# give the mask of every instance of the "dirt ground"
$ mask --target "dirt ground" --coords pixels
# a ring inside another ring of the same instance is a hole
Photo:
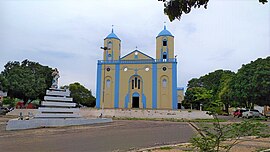
[[[257,152],[265,150],[267,150],[263,152],[270,152],[270,138],[260,138],[256,139],[247,139],[239,144],[233,147],[230,151],[231,152]],[[192,151],[196,151],[191,148],[191,145],[179,145],[181,146],[169,147],[165,147],[161,149],[150,150],[152,151],[150,152],[181,152]]]
[[[86,152],[90,151],[97,152],[107,152],[115,151],[119,152],[121,151],[136,150],[145,147],[150,147],[169,144],[184,143],[189,141],[189,140],[195,133],[192,127],[188,123],[184,122],[153,121],[135,120],[116,120],[112,123],[76,126],[65,127],[45,128],[34,129],[15,131],[6,131],[5,128],[6,121],[11,118],[0,117],[1,128],[0,129],[0,151],[19,152],[33,152],[37,151],[42,152],[54,151],[61,152]]]
[[[86,140],[98,140],[101,135],[105,133],[113,137],[113,139],[119,139],[123,143],[116,146],[113,145],[120,143],[116,140],[109,140],[106,142],[111,142],[110,149],[103,148],[101,143],[99,147],[98,144],[102,142],[97,141],[93,143],[92,147],[101,148],[96,151],[113,151],[120,146],[126,151],[132,147],[137,147],[132,151],[137,151],[138,148],[156,146],[169,144],[168,141],[188,142],[188,138],[192,136],[191,130],[190,126],[184,123],[162,122],[143,121],[135,120],[130,121],[126,120],[118,121],[106,125],[80,126],[67,127],[51,128],[46,128],[34,129],[19,131],[5,131],[5,127],[6,123],[9,119],[16,118],[13,116],[0,116],[0,139],[2,139],[2,144],[0,141],[0,147],[12,148],[10,142],[6,142],[6,140],[21,142],[25,144],[29,144],[30,148],[32,144],[39,145],[43,145],[45,140],[42,142],[36,139],[39,138],[43,139],[50,138],[45,142],[52,144],[54,144],[54,139],[56,143],[63,140],[63,144],[65,143],[63,139],[67,138],[72,139],[78,139],[72,141],[75,147],[76,145],[76,141],[79,146],[78,151],[82,148],[84,148],[82,143]],[[259,138],[257,139],[247,139],[239,144],[232,148],[231,152],[254,152],[263,150],[270,149],[270,138]],[[165,147],[161,149],[147,150],[145,151],[160,152],[173,152],[194,151],[190,145],[185,144],[185,146],[181,145],[172,147],[172,146]],[[59,151],[66,151],[65,147],[61,147],[61,143],[60,143],[53,145],[40,147],[49,150],[57,149]],[[180,135],[183,137],[176,135],[172,132],[167,132],[170,130],[186,130]],[[157,134],[161,132],[161,136],[152,135],[151,131],[155,131],[155,129]],[[158,140],[152,143],[147,143],[147,140],[154,140],[152,139]],[[18,139],[26,139],[29,140],[25,143]],[[106,140],[103,135],[100,141]],[[126,146],[131,143],[135,145],[129,146]],[[145,144],[139,144],[143,140]],[[127,141],[132,141],[134,137],[134,141],[128,143]],[[91,142],[87,142],[86,145],[88,144],[91,145]],[[160,140],[161,137],[167,140]],[[242,120],[237,119],[237,123]],[[89,149],[86,146],[85,149],[81,149],[82,150]],[[117,130],[120,130],[121,135]],[[81,138],[84,138],[81,142]],[[136,141],[138,144],[134,144]],[[39,150],[37,149],[31,149],[34,150]],[[28,151],[31,151],[29,148]],[[68,148],[72,148],[72,146]],[[53,148],[51,147],[56,146]]]

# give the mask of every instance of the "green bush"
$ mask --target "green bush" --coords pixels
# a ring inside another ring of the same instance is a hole
[[[4,105],[9,105],[11,107],[15,107],[17,103],[17,102],[21,101],[21,100],[17,98],[13,98],[7,97],[5,99],[4,97],[3,104]]]

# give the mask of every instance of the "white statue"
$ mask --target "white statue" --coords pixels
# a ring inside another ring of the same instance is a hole
[[[53,78],[52,83],[51,89],[52,88],[53,88],[57,89],[58,87],[58,78],[60,77],[59,72],[57,69],[56,67],[52,73]]]

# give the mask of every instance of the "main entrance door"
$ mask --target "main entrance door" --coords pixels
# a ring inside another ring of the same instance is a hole
[[[132,108],[139,108],[139,97],[132,97]]]

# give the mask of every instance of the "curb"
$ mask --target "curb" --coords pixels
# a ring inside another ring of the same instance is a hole
[[[174,147],[188,145],[192,144],[190,143],[181,143],[179,144],[175,144],[167,145],[157,146],[148,148],[144,148],[136,150],[135,149],[133,150],[127,151],[130,152],[147,152],[152,150],[159,149],[163,147]]]
[[[190,123],[190,126],[194,128],[201,136],[206,137],[206,136],[197,125],[192,122],[188,122],[189,125]]]

